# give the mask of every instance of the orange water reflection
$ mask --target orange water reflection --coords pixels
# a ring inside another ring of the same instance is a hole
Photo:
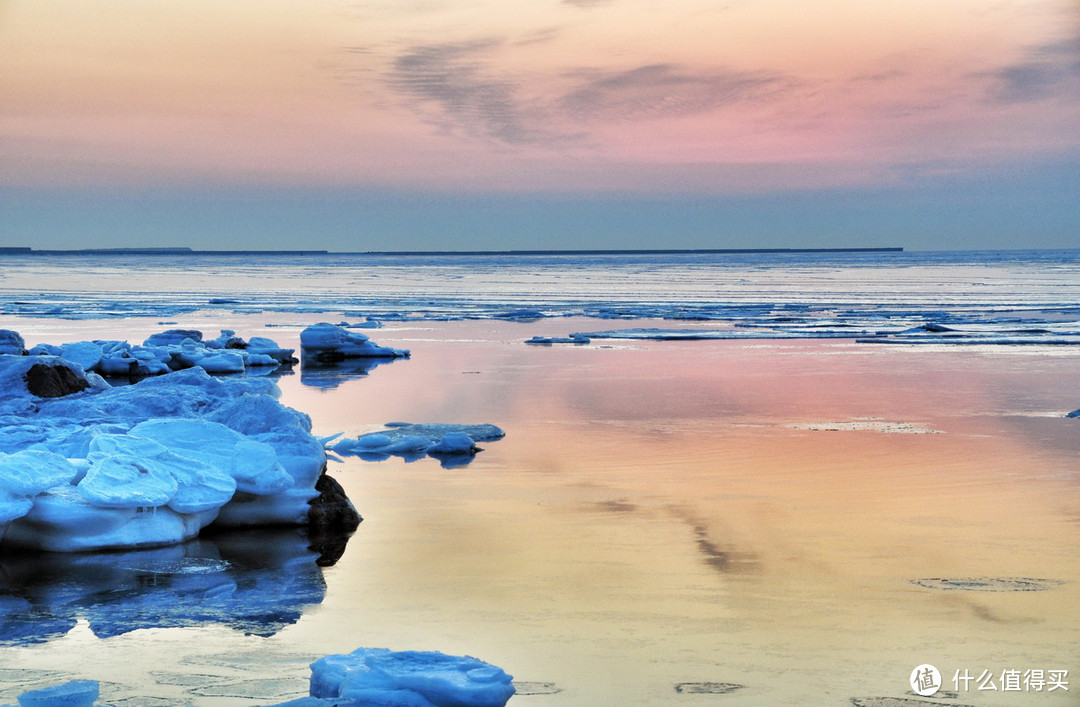
[[[563,323],[535,325],[460,323],[379,331],[380,343],[413,348],[413,356],[327,394],[286,383],[286,399],[311,413],[319,430],[360,432],[388,420],[494,422],[509,432],[464,469],[445,471],[432,462],[347,463],[334,469],[367,519],[331,579],[327,602],[306,628],[328,621],[355,627],[365,645],[422,646],[481,655],[526,681],[553,682],[562,693],[517,698],[543,704],[669,704],[680,682],[739,683],[738,704],[842,704],[854,696],[905,694],[910,668],[929,661],[951,677],[956,669],[1075,668],[1078,651],[1080,556],[1076,548],[1078,428],[1060,414],[1078,406],[1076,354],[1050,351],[882,348],[839,343],[650,342],[586,347],[528,347],[519,342],[541,329],[568,330]],[[1037,577],[1067,582],[1046,592],[942,592],[910,584],[922,577]],[[678,694],[679,703],[711,704],[717,696]],[[1041,704],[1070,703],[1061,691],[1038,696]],[[1001,693],[1000,704],[1016,704],[1014,695]],[[980,704],[999,704],[980,692]]]
[[[1075,677],[1080,649],[1080,546],[1077,542],[1080,424],[1061,415],[1080,406],[1080,353],[1066,349],[877,347],[840,342],[612,342],[586,347],[530,347],[524,339],[598,327],[595,321],[552,320],[528,324],[477,322],[394,325],[370,333],[381,344],[412,349],[414,355],[325,389],[305,385],[299,372],[282,377],[283,402],[311,414],[317,434],[366,432],[388,421],[494,423],[508,431],[467,466],[447,471],[433,461],[368,463],[351,458],[330,467],[366,518],[337,565],[326,569],[327,598],[274,638],[254,639],[211,630],[193,634],[140,632],[96,644],[77,632],[46,647],[4,652],[5,666],[45,668],[85,660],[87,677],[115,680],[122,665],[129,682],[158,679],[162,659],[190,672],[189,681],[221,668],[206,651],[259,656],[243,669],[264,681],[281,677],[281,660],[332,654],[370,645],[474,655],[512,672],[525,689],[512,704],[561,705],[838,704],[860,696],[905,696],[912,667],[932,662],[950,683],[955,670],[1068,669]],[[926,577],[1035,577],[1064,582],[1042,592],[935,591],[910,583]],[[258,329],[269,317],[210,319],[178,318],[177,326],[229,326],[245,337],[265,334],[294,347],[300,326]],[[1069,691],[1040,694],[969,692],[956,701],[988,705],[1073,704],[1078,684]],[[94,338],[92,325],[41,321],[22,330],[29,343]],[[729,696],[675,692],[681,683],[733,683],[745,686]],[[260,704],[253,700],[204,698],[201,706]],[[91,336],[73,336],[64,327],[86,327]]]

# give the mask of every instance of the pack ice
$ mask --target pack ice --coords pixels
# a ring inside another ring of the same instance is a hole
[[[0,354],[0,545],[61,552],[159,546],[190,540],[211,523],[226,526],[308,523],[309,502],[319,495],[315,488],[326,463],[322,444],[311,435],[308,416],[279,404],[276,384],[264,378],[213,378],[201,365],[150,378],[129,386],[113,387],[84,364],[61,356]]]

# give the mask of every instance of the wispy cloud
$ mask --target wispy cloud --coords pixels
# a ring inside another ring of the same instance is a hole
[[[1030,50],[1024,60],[1000,69],[994,76],[997,82],[992,98],[1003,103],[1020,103],[1038,101],[1064,94],[1075,95],[1080,94],[1080,37],[1073,38],[1036,47]]]
[[[749,98],[783,81],[779,76],[723,70],[693,71],[671,64],[651,64],[624,71],[588,74],[585,84],[569,93],[562,100],[563,109],[576,119],[586,121],[636,120],[664,117],[675,117],[708,111],[720,106]]]
[[[565,140],[572,136],[545,129],[543,112],[538,108],[529,106],[520,96],[520,84],[496,73],[491,66],[490,54],[504,43],[499,39],[482,39],[465,42],[440,44],[413,47],[393,61],[389,83],[394,90],[409,100],[431,120],[448,132],[462,131],[475,137],[489,138],[512,145],[519,145]]]

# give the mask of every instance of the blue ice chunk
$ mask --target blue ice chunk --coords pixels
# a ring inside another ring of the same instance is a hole
[[[29,691],[22,694],[18,697],[19,707],[91,707],[99,696],[99,685],[96,681],[78,680],[62,684]]]
[[[344,360],[354,358],[408,358],[411,353],[407,350],[396,349],[377,345],[364,334],[357,332],[350,332],[339,326],[324,322],[313,325],[303,330],[300,336],[302,352],[318,361],[327,362]]]
[[[60,356],[64,359],[77,364],[85,371],[90,371],[95,369],[102,359],[103,353],[102,347],[93,342],[85,341],[65,344],[61,347]]]
[[[393,422],[386,424],[386,429],[352,438],[335,439],[329,448],[338,454],[359,456],[368,461],[381,461],[392,455],[401,457],[408,461],[414,461],[428,455],[439,457],[443,466],[447,468],[464,465],[481,449],[475,445],[479,441],[495,441],[505,436],[505,431],[491,424],[406,423]]]
[[[23,337],[16,331],[4,329],[0,329],[0,354],[20,355],[24,354],[25,344]]]
[[[27,350],[27,355],[34,356],[45,355],[56,356],[60,356],[62,351],[61,347],[56,345],[41,343],[39,343]],[[0,343],[0,347],[2,347],[2,343]]]
[[[435,445],[427,449],[428,453],[432,455],[475,455],[479,449],[474,441],[470,436],[463,432],[450,432],[442,437]]]
[[[525,341],[526,344],[546,345],[557,344],[589,344],[591,341],[587,335],[575,333],[565,337],[546,337],[537,335]]]
[[[53,487],[68,484],[74,480],[79,471],[65,458],[52,452],[36,450],[23,450],[10,455],[0,453],[0,524],[8,523],[29,513],[33,505],[33,497]]]
[[[190,340],[194,342],[202,342],[203,336],[202,332],[197,330],[171,329],[166,331],[154,334],[147,338],[143,343],[144,346],[151,347],[182,344],[186,340]]]
[[[528,322],[538,320],[545,316],[540,310],[529,308],[520,308],[494,314],[494,318],[515,321]]]
[[[128,455],[112,455],[92,463],[85,477],[76,488],[82,497],[92,505],[104,508],[150,508],[166,505],[178,491],[178,482],[168,471],[161,468],[151,459],[142,459]]]
[[[394,652],[387,649],[360,648],[350,654],[326,656],[312,664],[310,694],[314,697],[355,697],[359,704],[383,704],[379,702],[363,702],[364,697],[386,696],[405,701],[388,703],[418,707],[425,703],[405,695],[397,695],[397,691],[410,691],[436,707],[502,707],[514,693],[512,677],[498,667],[471,657],[458,657],[430,651],[408,651]]]

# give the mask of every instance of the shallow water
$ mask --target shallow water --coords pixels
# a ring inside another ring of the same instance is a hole
[[[909,672],[920,663],[935,664],[950,691],[955,671],[1076,670],[1080,649],[1080,545],[1077,540],[1078,421],[1062,415],[1080,406],[1080,351],[1075,347],[875,347],[845,340],[596,342],[587,346],[527,346],[525,338],[595,328],[595,319],[548,319],[526,324],[500,321],[398,322],[369,333],[381,344],[411,349],[414,356],[356,375],[296,370],[279,378],[285,403],[311,414],[317,434],[367,432],[389,421],[495,423],[508,432],[464,467],[444,470],[436,460],[367,462],[349,457],[331,466],[365,519],[336,564],[324,568],[292,540],[261,538],[250,562],[279,572],[222,576],[250,594],[199,625],[140,629],[102,639],[93,634],[104,609],[140,597],[217,596],[196,578],[155,575],[126,600],[100,584],[46,583],[34,587],[35,600],[67,610],[76,625],[38,645],[16,640],[0,647],[0,700],[34,685],[74,678],[102,679],[105,704],[266,705],[306,693],[307,662],[325,654],[378,646],[473,655],[510,671],[522,690],[511,704],[560,705],[628,704],[850,704],[850,697],[907,696]],[[0,327],[20,329],[29,343],[112,337],[138,340],[162,328],[154,318],[102,322],[4,317]],[[193,313],[171,318],[181,326],[269,336],[295,347],[301,315]],[[974,681],[956,703],[1074,705],[1079,687],[1039,693],[977,691]],[[268,635],[244,635],[254,611],[267,596],[286,605],[280,615],[260,617]],[[205,546],[184,553],[236,561],[233,549]],[[286,577],[306,578],[295,592],[279,584]],[[152,622],[154,600],[143,600],[145,618]]]

